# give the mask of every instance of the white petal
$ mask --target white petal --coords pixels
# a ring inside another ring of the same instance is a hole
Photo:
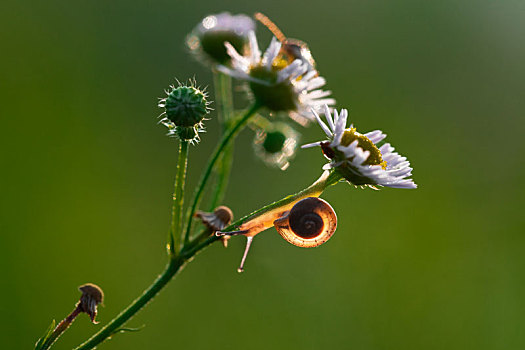
[[[383,184],[384,186],[394,188],[414,189],[418,187],[417,186],[413,181],[414,180],[406,179],[408,180],[403,180],[395,183],[387,184]]]
[[[241,65],[244,66],[249,66],[249,61],[244,57],[239,54],[236,50],[229,42],[225,42],[224,44],[227,50],[228,55],[232,58],[232,64],[235,65],[236,63]]]
[[[301,146],[302,149],[310,148],[314,147],[319,146],[321,145],[321,141],[318,142],[317,142],[306,144]]]
[[[325,103],[324,110],[325,117],[332,131],[335,131],[335,127],[329,107]]]
[[[312,70],[305,74],[305,75],[302,80],[305,80],[303,81],[308,82],[318,74],[319,73],[315,70]]]
[[[255,65],[256,64],[260,61],[261,57],[261,52],[258,45],[256,37],[254,31],[250,31],[248,34],[250,48],[251,54],[251,64]]]
[[[317,113],[313,108],[312,110],[311,110],[317,120],[317,121],[327,136],[330,138],[333,136],[330,130],[326,125],[321,119]]]
[[[394,151],[394,148],[388,143],[384,143],[379,149],[381,153],[381,154],[385,154],[390,153]]]
[[[314,90],[319,88],[325,85],[326,81],[323,77],[318,76],[310,80],[308,85],[307,90]]]
[[[250,76],[241,71],[231,69],[231,68],[220,65],[217,65],[216,68],[221,72],[237,79],[248,79],[249,77]]]
[[[298,74],[300,75],[301,67],[303,66],[303,62],[301,60],[297,59],[287,66],[280,71],[279,70],[277,82],[281,82],[287,79],[293,75]]]
[[[308,93],[308,94],[311,99],[316,99],[325,97],[330,95],[331,93],[331,91],[327,90],[315,90]]]
[[[274,60],[277,56],[281,48],[281,43],[274,37],[273,37],[271,42],[264,55],[262,59],[262,65],[263,65],[268,69],[270,69],[272,65]]]
[[[364,136],[365,136],[369,139],[375,144],[383,140],[387,135],[381,132],[383,131],[379,130],[374,130],[374,131],[364,134]]]

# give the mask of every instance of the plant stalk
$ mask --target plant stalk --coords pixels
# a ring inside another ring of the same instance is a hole
[[[130,319],[150,301],[158,294],[188,260],[178,257],[170,260],[165,269],[157,278],[148,289],[145,290],[141,296],[136,299],[125,309],[121,313],[85,342],[76,348],[75,350],[81,350],[92,349],[117,332],[122,325]]]
[[[219,121],[222,127],[221,135],[227,131],[234,115],[233,101],[232,94],[231,77],[214,69],[214,82],[216,95],[217,111]],[[218,163],[214,170],[216,180],[208,211],[213,211],[223,200],[226,192],[230,173],[233,162],[234,141],[233,139],[226,148],[218,161]]]
[[[58,339],[71,325],[76,318],[81,312],[79,306],[78,308],[78,304],[73,311],[63,320],[58,324],[49,337],[42,346],[39,350],[45,350],[50,348]]]
[[[190,234],[192,227],[192,220],[201,199],[205,186],[214,167],[217,161],[222,154],[224,150],[229,144],[229,143],[233,138],[256,112],[260,107],[259,103],[254,103],[244,116],[233,124],[232,127],[227,130],[211,157],[195,191],[191,206],[188,211],[186,231],[184,238],[184,244],[189,243]]]
[[[246,222],[257,219],[268,213],[287,207],[306,197],[317,197],[321,195],[326,188],[339,182],[343,178],[340,174],[334,171],[325,171],[312,185],[292,195],[290,195],[257,210],[239,220],[221,231],[226,232],[231,231]]]
[[[202,240],[204,237],[198,237],[184,246],[176,257],[170,259],[165,269],[142,295],[136,299],[116,317],[84,343],[77,347],[75,350],[85,350],[93,348],[114,334],[130,319],[161,291],[174,276],[180,271],[183,266],[195,256],[198,252],[220,239],[220,238],[214,235]],[[223,231],[230,231],[247,221],[258,217],[276,209],[290,204],[308,196],[317,196],[323,192],[326,188],[338,182],[342,178],[338,173],[325,171],[321,177],[311,185],[305,189],[293,195],[288,196],[280,200],[270,204],[244,217],[230,225]]]
[[[187,170],[188,148],[189,142],[181,139],[179,146],[179,150],[177,168],[177,173],[175,183],[175,188],[173,196],[173,203],[171,224],[168,245],[168,251],[171,256],[175,256],[181,250],[181,246],[182,226],[181,228],[184,197],[184,188]]]

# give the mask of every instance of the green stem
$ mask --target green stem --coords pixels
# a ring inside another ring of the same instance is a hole
[[[234,149],[232,140],[232,144],[228,146],[225,150],[217,167],[216,168],[217,176],[215,184],[215,188],[212,197],[209,208],[209,211],[213,211],[217,206],[221,204],[224,198],[227,189],[228,181],[230,175],[233,162],[233,153]]]
[[[233,102],[231,82],[231,77],[225,74],[215,70],[214,69],[213,74],[215,90],[215,100],[217,107],[217,111],[218,119],[222,127],[223,132],[227,130],[229,120],[231,120],[233,116]]]
[[[214,235],[204,240],[198,238],[183,247],[178,256],[171,259],[165,269],[142,295],[136,299],[116,317],[84,343],[77,347],[75,350],[85,350],[93,348],[111,336],[140,310],[164,288],[167,284],[182,268],[190,260],[200,251],[209,245],[220,239]],[[334,172],[329,173],[325,172],[317,181],[307,188],[293,195],[288,196],[282,199],[264,207],[237,221],[225,229],[225,231],[230,231],[243,223],[278,207],[294,202],[301,198],[321,193],[328,187],[336,183],[341,179],[340,175]]]
[[[296,202],[304,198],[314,196],[319,196],[326,188],[339,182],[343,178],[339,173],[332,171],[325,171],[312,185],[292,195],[290,195],[257,210],[235,222],[221,231],[225,232],[232,231],[237,227],[246,222],[254,219],[270,211]]]
[[[157,295],[160,291],[173,277],[181,268],[186,263],[187,259],[178,257],[170,260],[165,269],[157,278],[149,288],[145,290],[141,296],[136,299],[116,317],[88,340],[76,348],[75,350],[81,350],[92,349],[114,334],[122,325],[130,319],[152,299]]]
[[[175,183],[175,188],[173,196],[173,201],[172,216],[168,249],[171,256],[175,256],[180,251],[182,230],[181,226],[182,218],[182,212],[184,196],[184,187],[187,167],[188,147],[188,141],[181,140],[179,146],[179,151],[177,167],[177,173]]]
[[[327,188],[339,182],[343,178],[339,173],[332,171],[325,171],[312,185],[292,195],[287,196],[277,201],[267,205],[247,215],[231,224],[222,230],[224,232],[232,231],[247,221],[255,219],[273,210],[290,204],[296,202],[301,199],[312,196],[319,196]],[[215,236],[209,236],[205,241],[204,239],[209,233],[210,230],[206,229],[201,231],[190,244],[186,245],[181,253],[183,255],[194,251],[196,252],[206,246],[214,242],[219,238]]]
[[[222,133],[227,131],[234,113],[231,83],[231,77],[223,73],[214,70],[214,82],[216,95],[217,111],[219,120],[222,126]],[[223,154],[220,158],[214,172],[216,176],[215,186],[210,204],[209,211],[211,211],[222,202],[226,191],[233,161],[233,140],[230,145],[224,150]]]
[[[57,340],[70,326],[81,311],[77,305],[73,311],[63,320],[58,324],[49,337],[39,349],[40,350],[46,350],[50,348]]]
[[[219,144],[210,158],[206,168],[194,193],[191,206],[189,209],[187,217],[187,225],[184,240],[184,244],[189,243],[190,234],[192,227],[192,220],[203,193],[205,186],[214,167],[221,154],[232,139],[255,113],[260,107],[259,103],[254,103],[244,116],[240,119],[230,128],[226,132],[223,136]]]

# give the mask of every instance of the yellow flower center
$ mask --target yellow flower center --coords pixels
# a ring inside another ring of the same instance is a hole
[[[370,165],[381,165],[382,169],[386,169],[387,163],[383,159],[380,151],[373,142],[364,135],[357,132],[355,128],[349,128],[344,131],[341,141],[341,145],[346,146],[357,140],[358,146],[364,150],[371,153],[363,164]]]
[[[296,110],[296,95],[292,85],[288,80],[284,80],[283,82],[277,83],[278,73],[282,68],[283,64],[280,60],[274,60],[271,71],[260,65],[250,68],[250,76],[258,80],[266,82],[266,84],[255,82],[250,82],[249,85],[252,92],[257,101],[261,104],[273,111],[285,111]]]

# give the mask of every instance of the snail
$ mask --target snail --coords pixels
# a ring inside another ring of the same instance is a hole
[[[337,224],[337,218],[335,212],[328,202],[316,197],[308,197],[296,203],[288,213],[282,217],[274,221],[274,225],[279,234],[287,241],[294,245],[305,248],[316,247],[328,241],[335,231]]]
[[[275,209],[269,211],[259,216],[256,216],[239,226],[239,231],[225,232],[217,231],[216,236],[222,236],[243,235],[247,237],[246,247],[241,262],[238,272],[243,272],[245,260],[255,235],[273,226],[275,227],[277,231],[285,240],[294,245],[307,248],[316,247],[328,241],[335,231],[337,226],[337,217],[335,212],[328,202],[317,197],[308,197],[293,203],[293,202]]]

